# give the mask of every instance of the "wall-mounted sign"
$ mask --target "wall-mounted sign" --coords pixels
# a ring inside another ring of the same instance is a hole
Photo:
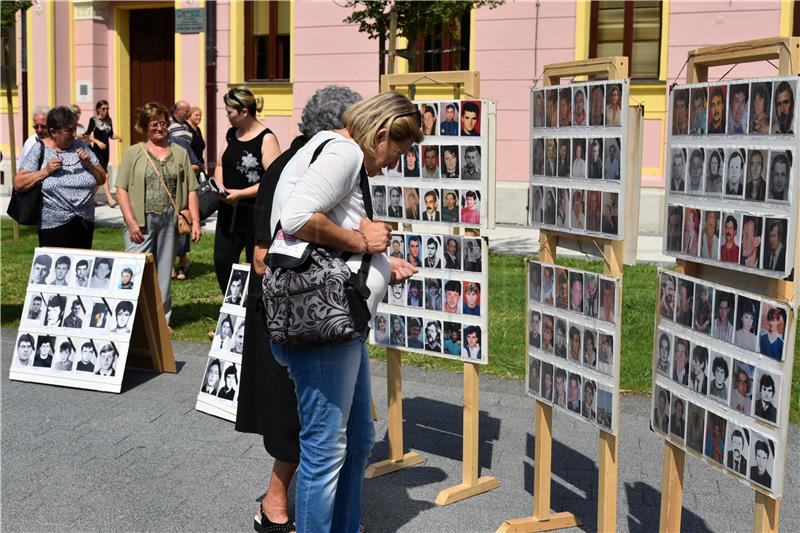
[[[204,8],[183,8],[175,10],[175,32],[182,34],[202,33],[205,29],[205,23]]]

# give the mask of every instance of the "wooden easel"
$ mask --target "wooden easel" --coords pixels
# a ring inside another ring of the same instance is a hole
[[[152,254],[147,252],[138,301],[138,310],[131,335],[131,342],[126,366],[130,367],[150,369],[157,373],[168,372],[173,373],[177,372],[170,336],[169,328],[166,322],[155,266]]]
[[[479,449],[479,420],[480,390],[479,365],[474,363],[464,363],[464,398],[462,468],[462,483],[440,492],[435,501],[437,505],[446,505],[500,487],[499,481],[491,476],[479,477],[478,453]],[[368,465],[365,478],[372,478],[422,463],[425,459],[416,452],[403,453],[402,379],[400,350],[389,348],[387,352],[388,416],[389,459]],[[452,98],[461,99],[462,93],[478,99],[480,78],[478,72],[469,71],[381,75],[381,91],[394,90],[404,86],[412,99],[418,84],[439,86],[443,90],[448,86],[452,86]]]
[[[534,507],[532,516],[518,519],[507,520],[498,528],[498,532],[530,532],[547,531],[581,525],[581,520],[571,512],[551,513],[552,406],[536,399],[535,406],[535,463],[533,492]],[[599,431],[599,455],[597,531],[616,531],[617,486],[618,470],[618,438],[610,433]],[[604,259],[604,274],[618,277],[622,280],[626,241],[573,236],[550,230],[540,230],[540,258],[542,262],[555,263],[559,239],[577,240],[597,249]],[[625,205],[619,207],[626,210],[624,236],[631,235],[634,240],[638,232],[638,195],[641,167],[641,137],[642,131],[641,116],[631,121],[632,108],[628,114],[628,123],[622,126],[628,128],[628,147],[628,155],[626,162],[625,186],[628,190]],[[610,80],[627,78],[628,74],[628,57],[609,57],[547,65],[544,69],[542,82],[546,85],[559,85],[562,78],[589,75],[601,75]],[[635,258],[635,242],[632,248],[628,246]]]
[[[761,39],[695,49],[689,52],[686,83],[696,83],[708,81],[708,67],[778,59],[778,75],[800,74],[800,37]],[[681,522],[685,451],[665,440],[663,463],[659,532],[679,532]],[[778,532],[780,502],[756,490],[753,532],[758,533]],[[765,295],[772,298],[792,301],[795,290],[793,282],[784,280],[770,280],[767,285]],[[695,262],[677,259],[678,271],[696,277],[704,277],[702,272],[713,272],[714,268]],[[744,283],[759,277],[753,274],[741,273]],[[800,255],[796,251],[795,276],[800,270]],[[800,247],[800,231],[794,248]],[[786,345],[793,347],[793,342]]]

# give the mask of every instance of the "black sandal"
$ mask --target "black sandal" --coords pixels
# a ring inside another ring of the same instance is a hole
[[[259,533],[289,533],[295,530],[295,523],[290,519],[284,523],[274,523],[268,518],[261,507],[259,505],[260,516],[254,517],[254,530]]]

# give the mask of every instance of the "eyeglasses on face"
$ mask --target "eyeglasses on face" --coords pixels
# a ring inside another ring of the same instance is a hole
[[[34,130],[42,129],[46,130],[47,128],[46,124],[33,124],[33,126],[32,126]]]
[[[152,129],[159,128],[159,127],[163,128],[168,126],[167,122],[163,120],[159,121],[154,121],[149,123],[148,126]]]

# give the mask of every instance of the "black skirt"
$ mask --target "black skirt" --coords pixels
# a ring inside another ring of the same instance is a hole
[[[262,278],[251,268],[246,307],[245,334],[242,358],[241,379],[238,402],[237,418],[235,428],[239,432],[262,434],[266,451],[277,460],[293,463],[299,463],[300,452],[299,441],[300,426],[294,384],[289,375],[287,369],[275,361],[271,353],[263,305],[261,301],[262,287]]]

